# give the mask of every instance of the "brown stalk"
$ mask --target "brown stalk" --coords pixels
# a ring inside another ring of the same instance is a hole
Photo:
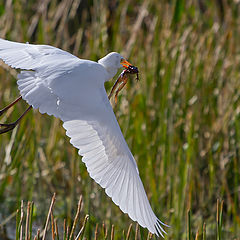
[[[64,235],[66,238],[66,219],[64,219]]]
[[[98,223],[96,224],[95,233],[95,238],[93,239],[97,240],[98,230]]]
[[[47,229],[50,218],[50,217],[54,203],[56,199],[56,193],[53,194],[55,195],[53,195],[49,209],[49,210],[46,222],[43,234],[42,240],[45,240],[46,236]]]
[[[114,240],[114,225],[112,225],[111,232],[111,240]]]
[[[55,240],[55,231],[54,218],[52,211],[51,212],[51,223],[52,235],[52,239]]]
[[[37,232],[37,234],[34,238],[34,240],[40,240],[40,229],[38,229]]]
[[[69,239],[69,226],[67,226],[66,237],[66,239]]]
[[[30,236],[29,235],[29,218],[30,212],[31,202],[28,202],[27,209],[26,221],[25,228],[25,240],[28,240]]]
[[[150,232],[148,232],[147,240],[153,239],[152,238],[153,234]]]
[[[135,236],[135,240],[139,239],[138,238],[138,235],[139,225],[137,222],[136,227]]]
[[[126,239],[127,240],[129,239],[132,227],[132,222],[129,226],[127,234]]]
[[[77,211],[75,216],[73,224],[70,235],[70,240],[72,239],[74,232],[74,231],[76,227],[77,221],[79,217],[82,204],[82,196],[81,194],[79,199]]]
[[[21,202],[21,216],[19,226],[20,224],[20,240],[24,239],[23,238],[23,232],[22,227],[24,214],[23,207],[23,199]]]
[[[195,238],[195,240],[198,240],[199,238],[198,239],[199,235],[199,230],[198,228]]]
[[[89,215],[86,215],[84,220],[83,225],[78,234],[76,238],[74,239],[76,240],[80,239],[80,237],[84,232],[86,224],[89,218]]]
[[[57,224],[57,220],[55,219],[54,218],[55,231],[56,238],[59,239],[58,228]]]

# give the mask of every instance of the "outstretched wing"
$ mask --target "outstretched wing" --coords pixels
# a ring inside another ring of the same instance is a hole
[[[104,87],[104,83],[107,79],[106,70],[100,64],[86,60],[82,60],[62,50],[49,46],[16,43],[0,39],[0,58],[12,67],[24,69],[18,76],[18,87],[23,98],[31,105],[42,113],[53,115],[61,119],[64,127],[72,145],[79,149],[79,154],[83,156],[82,160],[86,165],[90,176],[100,185],[104,188],[107,194],[120,209],[143,227],[147,227],[150,232],[163,236],[164,231],[161,225],[165,225],[156,217],[151,208],[142,183],[138,173],[138,168],[123,136],[110,104]]]

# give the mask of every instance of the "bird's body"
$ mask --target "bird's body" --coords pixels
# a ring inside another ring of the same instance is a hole
[[[47,113],[61,119],[67,135],[70,139],[71,144],[79,150],[79,154],[83,156],[82,160],[85,164],[90,175],[94,180],[104,188],[107,195],[111,197],[114,203],[119,206],[121,210],[142,226],[147,227],[150,232],[163,236],[164,231],[161,225],[165,225],[156,217],[151,208],[138,172],[138,168],[134,159],[123,136],[107,96],[104,86],[104,82],[109,80],[116,74],[118,69],[122,67],[121,62],[123,59],[121,55],[117,53],[111,53],[97,62],[79,59],[71,54],[57,48],[45,45],[37,45],[17,43],[0,39],[0,58],[7,64],[14,68],[24,69],[18,75],[18,79],[17,83],[22,97],[28,104],[37,109],[42,113]]]

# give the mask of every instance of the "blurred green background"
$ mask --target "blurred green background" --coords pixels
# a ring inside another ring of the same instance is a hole
[[[121,93],[117,105],[113,104],[115,113],[127,142],[139,166],[140,174],[152,207],[159,218],[171,226],[165,239],[240,239],[240,15],[240,0],[171,0],[117,1],[51,0],[0,0],[0,37],[10,40],[40,44],[49,44],[64,49],[82,58],[97,60],[111,51],[119,52],[140,70],[140,82],[136,83],[134,76]],[[52,195],[56,191],[57,198],[53,214],[62,222],[65,217],[70,225],[76,211],[79,195],[83,194],[83,206],[81,218],[88,213],[90,217],[84,237],[93,240],[96,225],[104,222],[109,230],[114,223],[116,239],[123,239],[131,220],[116,207],[105,193],[89,176],[83,163],[66,136],[61,121],[35,111],[30,112],[17,129],[11,133],[0,135],[0,223],[19,208],[21,199],[35,202],[33,218],[39,228],[43,227]],[[17,71],[0,62],[0,109],[19,96],[16,81]],[[0,122],[10,122],[15,120],[28,105],[22,102],[0,119]],[[15,224],[13,220],[1,227],[2,236],[6,239],[12,235],[10,225]],[[222,223],[217,222],[217,199],[223,200]],[[140,228],[139,239],[146,239],[148,230]],[[106,84],[108,92],[112,85],[113,81]],[[135,222],[130,239],[134,239]],[[203,230],[205,222],[206,238]]]

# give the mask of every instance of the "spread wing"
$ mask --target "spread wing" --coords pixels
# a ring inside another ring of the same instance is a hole
[[[31,105],[42,113],[46,113],[59,118],[63,121],[63,126],[66,130],[66,134],[70,137],[71,144],[79,150],[79,154],[83,156],[82,160],[85,164],[90,175],[98,184],[104,188],[107,194],[120,209],[143,227],[147,227],[150,232],[163,236],[164,231],[161,225],[165,225],[156,217],[151,208],[142,183],[138,173],[138,168],[123,136],[109,101],[104,87],[104,83],[107,79],[106,71],[103,66],[95,62],[80,59],[66,52],[50,46],[25,44],[12,42],[0,39],[0,58],[9,65],[15,68],[26,69],[18,75],[18,87],[23,98]]]

